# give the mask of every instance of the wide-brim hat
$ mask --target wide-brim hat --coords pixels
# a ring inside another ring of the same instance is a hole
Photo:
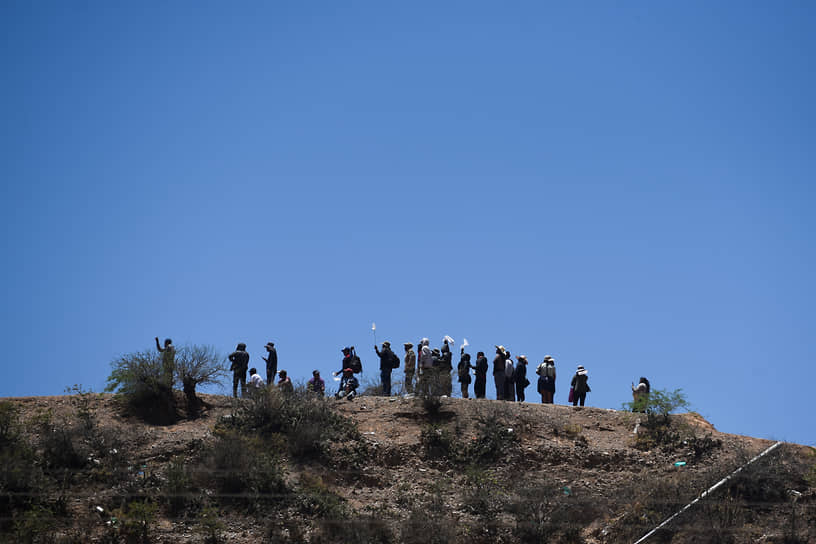
[[[382,342],[382,344],[384,347],[390,347],[390,345],[391,345],[389,341],[386,341]]]
[[[577,370],[585,370],[583,365],[578,365],[577,368]]]
[[[524,360],[526,363],[527,359],[526,355],[519,355],[518,357],[517,355],[517,360]]]
[[[404,347],[407,348],[412,348],[414,346],[413,343],[407,342],[405,344],[404,342]]]
[[[545,361],[554,362],[554,360],[552,356],[551,355],[547,355],[542,359]]]
[[[497,349],[503,353],[506,351],[504,347],[505,346],[499,345],[495,345],[496,349]]]
[[[274,343],[272,342],[266,342],[268,343],[264,346],[267,347],[274,347]]]

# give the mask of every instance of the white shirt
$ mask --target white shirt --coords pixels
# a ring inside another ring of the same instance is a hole
[[[265,386],[265,383],[262,377],[257,373],[250,376],[249,385],[255,389],[259,389]]]

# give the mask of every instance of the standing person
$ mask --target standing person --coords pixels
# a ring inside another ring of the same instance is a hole
[[[380,364],[382,391],[384,396],[391,396],[391,373],[394,367],[399,365],[399,360],[390,347],[390,342],[386,341],[382,343],[382,350],[381,352],[375,344],[375,351],[380,359]],[[396,365],[393,363],[396,359]]]
[[[650,384],[648,379],[644,377],[641,377],[637,386],[631,384],[633,399],[633,411],[646,412],[646,406],[650,392]]]
[[[460,360],[458,364],[458,380],[461,385],[461,390],[462,398],[465,399],[469,398],[468,387],[471,382],[470,371],[471,366],[470,361],[470,354],[464,353],[464,347],[462,347],[460,351]]]
[[[555,381],[556,375],[554,359],[548,354],[537,368],[536,372],[539,376],[538,383],[538,391],[541,395],[542,403],[547,403],[552,404],[554,399],[555,387]]]
[[[514,373],[515,371],[513,362],[510,351],[506,351],[505,356],[505,385],[504,400],[515,401],[515,382]]]
[[[571,381],[571,386],[573,389],[573,406],[577,406],[580,401],[580,406],[584,406],[585,402],[586,394],[591,391],[591,390],[588,384],[588,374],[582,365],[578,365],[576,374],[573,377]]]
[[[438,374],[440,382],[439,386],[444,394],[451,398],[452,394],[452,378],[451,373],[453,369],[452,364],[452,353],[449,344],[450,338],[446,336],[443,339],[443,345],[441,349],[441,364],[439,365]]]
[[[414,389],[413,384],[416,365],[416,355],[412,348],[413,348],[413,343],[408,342],[404,343],[405,355],[404,360],[405,382],[405,390],[407,394],[413,394]]]
[[[526,377],[528,360],[525,355],[520,355],[517,359],[514,375],[516,391],[516,397],[519,402],[525,402],[525,389],[530,383]]]
[[[483,351],[479,351],[477,354],[476,365],[474,368],[475,373],[474,392],[477,399],[481,399],[485,398],[486,382],[486,377],[489,367],[488,362]]]
[[[421,340],[420,361],[419,359],[420,373],[418,384],[419,393],[424,396],[427,396],[431,394],[432,377],[434,372],[434,361],[432,352],[428,344],[428,338]]]
[[[261,391],[266,385],[262,377],[257,373],[257,369],[254,367],[249,370],[250,377],[248,387],[250,395],[254,395]]]
[[[245,343],[239,343],[235,351],[229,355],[228,359],[231,363],[230,371],[233,370],[233,397],[237,398],[237,389],[240,381],[242,397],[246,395],[246,375],[250,358],[247,352]]]
[[[268,353],[268,357],[262,357],[266,364],[267,383],[274,383],[274,380],[277,373],[278,361],[275,345],[273,342],[268,342],[265,347]]]
[[[347,367],[354,373],[358,373],[362,372],[362,365],[360,359],[354,352],[354,346],[342,348],[343,358],[341,364],[341,369],[333,373],[334,376],[339,376]]]
[[[505,351],[503,346],[499,345],[496,348],[496,355],[493,362],[493,367],[492,374],[493,374],[496,391],[496,400],[504,400],[506,363],[505,360]]]
[[[307,383],[307,391],[314,393],[322,397],[325,393],[325,383],[323,379],[322,379],[318,370],[313,370],[313,376]]]
[[[294,388],[290,378],[288,376],[286,370],[281,370],[278,372],[279,378],[277,385],[280,391],[287,394],[294,392]]]
[[[175,357],[176,351],[171,339],[170,338],[164,339],[164,349],[160,346],[158,337],[154,337],[158,351],[162,354],[162,380],[167,386],[172,388],[174,371],[175,371]]]

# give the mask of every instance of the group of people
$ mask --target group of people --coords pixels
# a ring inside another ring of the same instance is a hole
[[[402,360],[392,351],[390,342],[386,341],[373,348],[380,361],[380,377],[383,396],[391,396],[391,372],[404,364],[404,389],[406,394],[451,396],[453,387],[452,338],[444,336],[441,347],[431,349],[429,338],[422,338],[418,343],[419,358],[414,350],[414,343],[404,342],[404,356]],[[272,383],[285,393],[295,390],[286,370],[278,370],[278,359],[275,344],[270,341],[264,347],[268,355],[262,358],[266,364],[266,381],[261,377],[255,367],[249,368],[250,357],[244,343],[239,343],[234,351],[228,356],[233,374],[233,396],[237,398],[239,383],[242,397],[257,392]],[[525,355],[518,355],[514,362],[509,349],[496,344],[492,370],[497,400],[525,402],[525,390],[530,384],[527,367],[529,363]],[[469,398],[469,386],[473,382],[475,399],[485,398],[488,368],[488,361],[483,351],[477,351],[475,365],[462,345],[456,371],[462,398]],[[332,374],[341,378],[335,397],[353,400],[361,383],[355,375],[362,373],[362,363],[353,346],[342,348],[343,357],[340,369]],[[537,388],[542,403],[553,404],[556,387],[555,360],[548,354],[536,368]],[[583,406],[590,391],[588,371],[579,364],[571,379],[568,400],[574,406]],[[171,382],[174,369],[175,350],[171,339],[166,339],[163,347],[156,336],[156,345],[162,357],[162,377]],[[650,382],[643,376],[637,386],[631,385],[635,406],[641,405],[650,392]],[[315,369],[306,385],[307,390],[321,396],[325,395],[325,382]],[[475,380],[470,377],[473,369]]]

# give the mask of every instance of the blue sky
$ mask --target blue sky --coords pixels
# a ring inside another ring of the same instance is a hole
[[[473,353],[501,344],[535,362],[552,353],[560,370],[556,402],[565,403],[570,376],[579,362],[590,372],[590,405],[616,409],[630,398],[629,383],[646,374],[655,388],[684,389],[693,407],[723,431],[816,445],[810,393],[814,379],[814,188],[816,105],[812,63],[816,10],[811,2],[564,2],[66,2],[6,2],[0,3],[0,115],[0,200],[4,250],[1,341],[5,347],[0,396],[51,395],[76,382],[101,391],[114,356],[150,347],[154,336],[215,346],[226,354],[245,341],[256,365],[268,340],[276,341],[282,365],[297,379],[337,369],[342,345],[356,344],[371,380],[376,376],[371,323],[394,345],[428,336],[436,346],[444,334],[468,338]]]

